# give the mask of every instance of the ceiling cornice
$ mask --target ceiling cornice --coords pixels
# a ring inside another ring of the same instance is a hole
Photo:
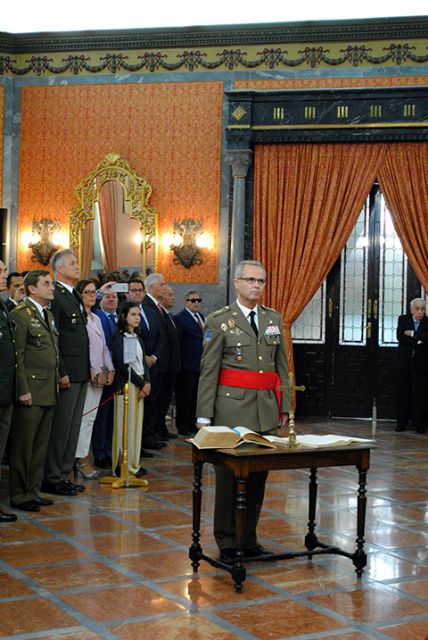
[[[368,40],[411,39],[428,39],[428,15],[415,17],[381,18],[350,20],[236,25],[202,26],[175,28],[115,30],[33,33],[17,34],[0,32],[0,52],[13,54],[64,51],[115,50],[219,46],[226,45],[267,44],[299,42],[328,42],[349,40],[356,41]]]

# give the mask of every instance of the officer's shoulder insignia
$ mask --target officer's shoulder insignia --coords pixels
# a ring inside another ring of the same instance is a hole
[[[28,309],[24,303],[22,303],[18,304],[15,308],[14,311],[20,311],[24,309]]]
[[[276,310],[272,308],[268,307],[264,305],[259,305],[261,306],[263,310],[268,311],[277,315],[280,315],[280,313]]]
[[[220,316],[230,310],[230,306],[226,306],[212,313],[212,317],[216,317]]]
[[[206,342],[207,342],[211,341],[212,337],[212,333],[211,329],[207,329],[205,333],[204,340]]]

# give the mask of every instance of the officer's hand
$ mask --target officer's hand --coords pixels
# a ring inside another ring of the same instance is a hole
[[[31,406],[32,404],[32,397],[31,393],[27,393],[20,396],[19,397],[19,403],[25,406]]]
[[[280,437],[287,437],[288,435],[288,426],[289,414],[287,413],[281,413],[280,415],[278,435]]]
[[[59,379],[59,385],[61,390],[69,389],[71,385],[70,380],[68,375],[65,375]]]

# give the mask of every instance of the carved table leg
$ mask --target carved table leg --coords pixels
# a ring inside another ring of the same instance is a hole
[[[318,539],[315,533],[316,521],[315,523],[317,495],[317,468],[311,468],[310,472],[309,493],[309,502],[308,525],[308,532],[305,537],[305,546],[309,551],[315,549],[318,544]],[[310,558],[313,556],[309,555],[307,556]]]
[[[235,534],[236,556],[235,563],[231,570],[232,577],[234,581],[236,591],[239,592],[242,590],[242,584],[246,577],[246,570],[242,563],[244,554],[243,545],[245,531],[246,509],[246,492],[247,484],[246,479],[240,478],[235,478],[236,492],[235,517]]]
[[[352,557],[353,564],[356,568],[357,577],[361,577],[364,569],[367,563],[367,555],[364,549],[364,545],[365,541],[364,536],[365,528],[366,506],[367,501],[366,496],[366,482],[367,472],[358,467],[359,475],[359,484],[357,504],[357,537],[356,541],[357,547]]]
[[[197,572],[200,564],[199,561],[202,553],[202,549],[200,543],[200,525],[201,515],[202,483],[201,479],[202,475],[202,469],[203,463],[195,462],[194,467],[193,500],[193,521],[192,544],[189,550],[189,557],[192,561],[193,572]]]

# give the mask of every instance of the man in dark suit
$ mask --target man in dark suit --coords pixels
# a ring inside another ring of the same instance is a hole
[[[6,307],[0,295],[0,360],[1,364],[0,369],[0,465],[5,453],[12,417],[13,405],[15,398],[15,366],[16,362],[15,349],[15,338],[13,324],[9,317]],[[0,292],[6,290],[7,267],[1,259],[0,262]],[[10,523],[17,519],[17,515],[8,513],[0,508],[0,523]]]
[[[164,377],[169,367],[169,351],[165,309],[161,305],[161,296],[164,283],[164,278],[162,274],[155,273],[148,275],[145,281],[146,294],[142,302],[142,306],[145,313],[151,313],[149,337],[152,330],[158,336],[155,353],[156,359],[151,365],[150,371],[151,387],[151,393],[145,405],[145,411],[143,435],[143,445],[144,449],[159,448],[162,444],[161,437],[164,427],[164,419],[160,410],[162,400]],[[145,344],[148,355],[153,352]]]
[[[152,393],[145,399],[143,437],[142,436],[143,449],[151,449],[158,450],[164,447],[165,443],[159,438],[158,421],[158,401],[152,401],[153,385],[153,381],[156,377],[158,366],[158,361],[165,349],[166,341],[166,333],[159,321],[158,312],[151,307],[142,304],[145,298],[145,286],[143,282],[140,278],[134,277],[129,280],[129,290],[127,296],[128,301],[138,304],[140,311],[140,324],[136,331],[143,341],[145,350],[145,357],[146,363],[149,368],[152,387]],[[143,451],[143,456],[148,457],[147,451]]]
[[[181,435],[188,436],[196,431],[196,410],[197,394],[200,371],[200,366],[203,348],[203,329],[205,318],[200,311],[202,299],[198,291],[192,290],[185,295],[185,308],[173,318],[178,331],[181,350],[181,372],[176,378],[175,394],[176,406],[176,428]]]
[[[9,295],[5,302],[7,308],[9,312],[11,311],[23,300],[24,296],[23,278],[19,272],[12,272],[7,275],[6,283]]]
[[[425,433],[428,426],[428,319],[425,314],[426,310],[426,301],[420,298],[416,298],[410,302],[410,313],[399,317],[397,331],[398,346],[397,351],[398,385],[397,401],[396,405],[397,423],[396,431],[401,432],[406,430],[410,417],[418,433]]]
[[[16,327],[17,375],[17,389],[18,403],[14,408],[10,440],[10,498],[12,507],[26,511],[39,511],[40,507],[53,504],[52,500],[44,498],[39,495],[50,432],[58,393],[58,336],[52,312],[46,308],[54,296],[54,286],[49,272],[43,269],[30,271],[24,281],[26,299],[10,313]]]
[[[100,401],[100,405],[94,422],[92,436],[92,450],[94,457],[94,465],[101,468],[111,468],[112,447],[114,406],[113,399],[108,400],[112,395],[112,390],[110,386],[105,386],[102,393]],[[108,287],[102,291],[102,299],[101,297],[99,308],[95,310],[95,314],[100,318],[107,345],[111,353],[112,341],[112,337],[115,330],[118,317],[117,313],[119,300],[118,299],[118,294]]]
[[[166,426],[165,419],[169,409],[174,391],[175,383],[176,378],[181,369],[181,362],[180,343],[177,328],[171,313],[175,303],[175,295],[174,291],[170,285],[164,284],[160,294],[162,306],[165,312],[169,355],[169,363],[167,372],[164,375],[163,390],[160,399],[159,413],[160,421],[160,434],[161,438],[170,439],[178,437],[175,433],[169,432]]]
[[[86,326],[86,317],[79,293],[73,287],[73,283],[79,278],[80,268],[76,257],[70,249],[56,251],[51,261],[51,266],[56,278],[54,296],[51,306],[59,336],[59,402],[55,410],[46,459],[44,482],[42,488],[46,492],[69,496],[85,489],[82,485],[75,485],[68,478],[73,468],[88,381],[90,377],[89,362],[89,344]]]

